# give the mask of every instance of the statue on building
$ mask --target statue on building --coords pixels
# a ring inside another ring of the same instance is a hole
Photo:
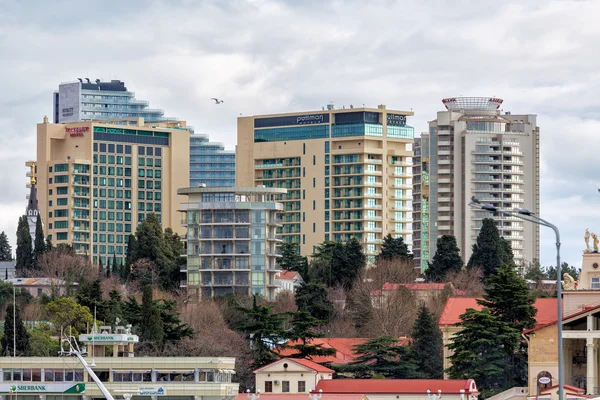
[[[566,290],[575,290],[575,281],[573,277],[567,273],[564,273],[563,276],[563,289]]]
[[[589,244],[590,237],[590,233],[588,228],[587,227],[585,233],[584,238],[586,246],[586,249],[583,251],[586,253],[592,252],[591,251]]]
[[[591,233],[591,237],[593,238],[593,250],[596,254],[599,250],[598,245],[599,245],[599,241],[598,237],[596,233]]]

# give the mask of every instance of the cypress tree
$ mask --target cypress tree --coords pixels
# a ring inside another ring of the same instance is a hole
[[[52,241],[51,239],[51,235],[48,235],[46,239],[46,251],[51,251],[53,247]]]
[[[105,275],[104,268],[101,255],[100,257],[99,255],[98,260],[98,275],[101,279]]]
[[[141,311],[143,319],[141,326],[141,335],[140,340],[148,342],[152,342],[161,347],[164,341],[164,324],[159,309],[155,306],[153,301],[152,286],[146,285],[143,289]]]
[[[116,253],[113,253],[112,266],[112,275],[114,276],[118,276],[119,273],[118,268],[117,262]]]
[[[33,253],[32,242],[27,217],[24,215],[20,217],[17,230],[17,238],[16,261],[16,269],[17,275],[22,276],[28,270],[32,269],[33,263]]]
[[[443,375],[443,351],[442,334],[432,314],[423,302],[420,307],[418,315],[413,328],[412,337],[413,340],[411,357],[417,365],[419,370],[429,379],[442,379]]]
[[[456,238],[451,235],[444,235],[437,239],[437,246],[435,254],[425,273],[428,280],[434,282],[441,282],[449,271],[460,271],[463,266],[463,261],[460,255],[460,251],[457,245]]]
[[[128,238],[127,252],[126,259],[126,266],[129,271],[130,266],[134,264],[137,259],[136,252],[137,247],[137,243],[135,235],[131,234],[130,234]]]
[[[0,234],[0,261],[11,261],[12,259],[12,250],[7,236],[5,232],[3,230]]]
[[[7,305],[7,307],[4,325],[4,334],[1,340],[3,355],[8,356],[12,356],[14,351],[13,340],[16,337],[16,355],[28,355],[30,350],[29,339],[29,335],[21,318],[19,306],[15,306],[13,311],[13,303]]]
[[[477,238],[476,242],[473,246],[472,254],[466,268],[470,268],[482,267],[484,278],[491,276],[506,263],[510,260],[510,255],[506,254],[508,246],[508,242],[504,243],[500,236],[494,220],[490,218],[483,219],[482,227]]]
[[[39,257],[47,251],[44,237],[43,228],[41,217],[38,212],[36,223],[36,227],[34,247],[34,268],[39,269],[38,263]]]

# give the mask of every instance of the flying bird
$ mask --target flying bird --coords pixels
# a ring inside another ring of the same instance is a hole
[[[216,104],[220,104],[224,102],[223,100],[220,100],[216,98],[211,98],[211,100],[214,100]]]

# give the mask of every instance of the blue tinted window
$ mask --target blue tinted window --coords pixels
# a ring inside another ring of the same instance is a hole
[[[409,126],[392,126],[388,125],[387,128],[387,136],[389,137],[396,138],[400,138],[413,139],[414,137],[414,128]]]
[[[256,130],[254,132],[254,142],[267,142],[274,141],[295,140],[299,140],[321,138],[325,138],[329,137],[329,125],[317,125],[315,126],[305,126],[289,128],[276,128]]]
[[[334,125],[332,129],[332,137],[360,136],[383,136],[383,129],[382,125],[374,124],[364,124],[360,123],[358,124],[352,124]]]

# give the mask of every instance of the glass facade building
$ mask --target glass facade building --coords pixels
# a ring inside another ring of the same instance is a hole
[[[181,204],[180,210],[183,214],[181,223],[188,230],[184,238],[187,244],[187,263],[181,285],[197,296],[207,298],[229,295],[233,293],[262,295],[269,300],[274,300],[277,286],[275,276],[278,271],[277,260],[280,256],[278,246],[282,241],[276,230],[281,226],[279,218],[284,205],[276,201],[276,197],[286,193],[286,189],[256,188],[212,188],[197,187],[177,190],[179,194],[187,196],[187,202]]]
[[[164,116],[164,111],[160,109],[151,109],[148,102],[143,100],[137,100],[134,93],[127,90],[125,83],[119,80],[113,80],[106,82],[79,79],[79,81],[60,84],[58,91],[54,92],[53,101],[53,123],[59,123],[74,122],[88,120],[110,120],[128,118],[143,118],[146,122],[169,121],[176,121],[176,118],[169,118]]]
[[[282,225],[279,230],[284,241],[299,244],[303,256],[312,254],[316,246],[327,240],[344,242],[352,238],[358,239],[363,245],[369,261],[373,261],[386,234],[404,238],[407,245],[412,246],[412,154],[413,128],[405,123],[412,112],[387,110],[384,105],[375,109],[369,108],[331,109],[314,112],[271,115],[238,118],[238,137],[236,173],[236,183],[243,186],[260,185],[267,187],[288,189],[278,197],[283,206]]]
[[[125,259],[128,235],[134,233],[138,224],[150,213],[155,213],[164,226],[176,228],[178,217],[177,206],[179,202],[176,191],[180,187],[186,187],[189,180],[188,169],[189,132],[183,122],[153,123],[151,127],[133,118],[126,126],[105,122],[83,122],[68,124],[50,124],[46,121],[38,126],[37,188],[40,212],[46,222],[46,232],[55,244],[71,244],[77,254],[86,255],[95,263],[110,264],[114,256],[122,263]]]
[[[207,187],[231,187],[235,186],[235,151],[229,150],[225,150],[222,143],[214,142],[210,142],[207,135],[197,134],[190,135],[190,187],[197,187],[203,185]]]

